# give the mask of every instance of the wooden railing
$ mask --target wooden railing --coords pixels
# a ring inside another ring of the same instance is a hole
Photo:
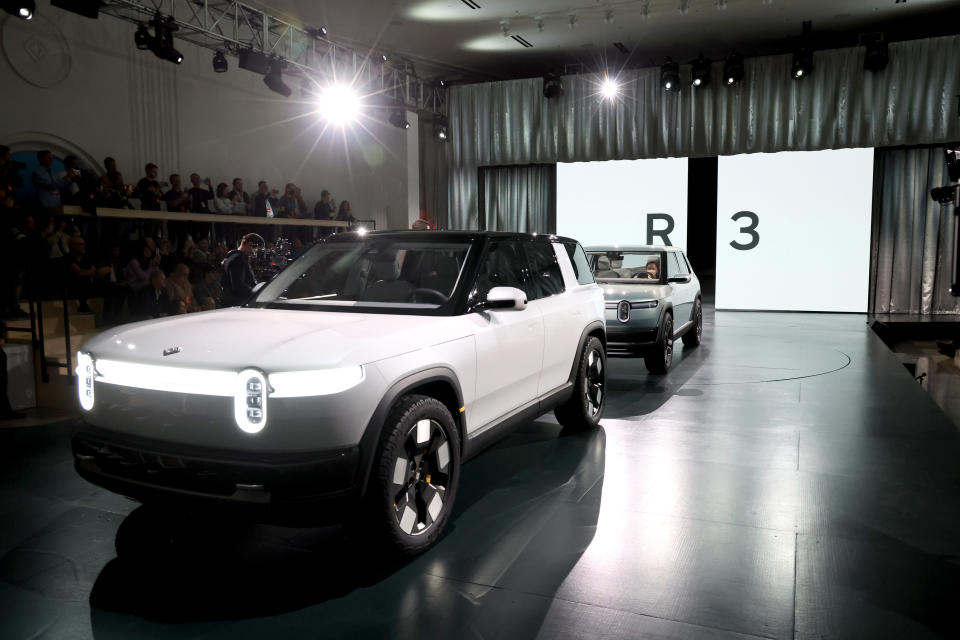
[[[251,225],[295,226],[304,227],[329,227],[345,229],[349,227],[349,222],[335,220],[318,220],[306,218],[270,218],[229,214],[191,213],[156,211],[105,208],[97,207],[95,217],[105,219],[139,219],[169,221],[224,223]],[[63,211],[64,215],[79,216],[91,216],[78,206],[64,206]]]

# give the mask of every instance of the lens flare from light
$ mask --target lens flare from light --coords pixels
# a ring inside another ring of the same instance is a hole
[[[332,125],[345,126],[355,121],[359,117],[361,106],[361,100],[356,91],[351,86],[338,84],[325,88],[320,96],[318,104],[320,116]]]
[[[615,99],[619,92],[619,84],[613,79],[609,78],[605,78],[601,86],[601,95],[605,98],[609,100]]]

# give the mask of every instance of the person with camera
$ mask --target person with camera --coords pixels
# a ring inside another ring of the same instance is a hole
[[[225,306],[236,306],[242,304],[251,294],[253,288],[256,284],[256,277],[251,265],[251,259],[255,251],[264,248],[265,244],[264,239],[257,234],[249,233],[242,238],[239,248],[228,255],[223,262],[223,300]]]
[[[64,158],[64,171],[58,174],[57,178],[64,186],[61,192],[61,201],[62,205],[75,205],[80,204],[79,199],[81,172],[79,168],[79,162],[77,157],[73,155],[69,155]]]

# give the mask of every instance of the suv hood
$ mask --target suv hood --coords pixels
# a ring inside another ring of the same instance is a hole
[[[232,308],[123,325],[92,338],[83,345],[82,350],[91,352],[95,357],[157,365],[234,370],[255,366],[267,371],[305,370],[369,363],[462,337],[466,334],[465,325],[454,316],[434,316],[240,308]],[[165,356],[163,352],[177,348],[178,352]]]

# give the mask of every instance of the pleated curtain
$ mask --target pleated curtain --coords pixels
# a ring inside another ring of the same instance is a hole
[[[451,87],[448,98],[450,141],[446,154],[448,162],[448,227],[453,228],[479,228],[478,167],[489,166],[662,157],[694,157],[794,150],[934,144],[960,139],[960,123],[955,96],[960,92],[960,35],[889,44],[890,64],[883,72],[871,73],[863,69],[864,47],[816,52],[814,73],[799,82],[791,79],[791,55],[747,58],[743,82],[730,88],[721,83],[722,61],[714,64],[711,86],[695,90],[685,84],[680,92],[668,93],[661,88],[659,67],[624,71],[620,74],[621,92],[613,103],[598,98],[598,78],[583,75],[563,77],[564,95],[555,101],[543,98],[540,78]],[[681,67],[681,77],[690,77],[689,67]]]
[[[555,165],[526,165],[522,166],[495,167],[482,169],[484,190],[484,229],[494,231],[547,232],[555,189]]]
[[[916,313],[923,314],[960,313],[960,300],[950,294],[954,229],[955,221],[953,207],[937,204],[930,196],[930,189],[948,184],[943,148],[934,148],[878,150],[875,181],[879,198],[875,198],[875,205],[871,262],[871,283],[869,308],[872,313]]]

